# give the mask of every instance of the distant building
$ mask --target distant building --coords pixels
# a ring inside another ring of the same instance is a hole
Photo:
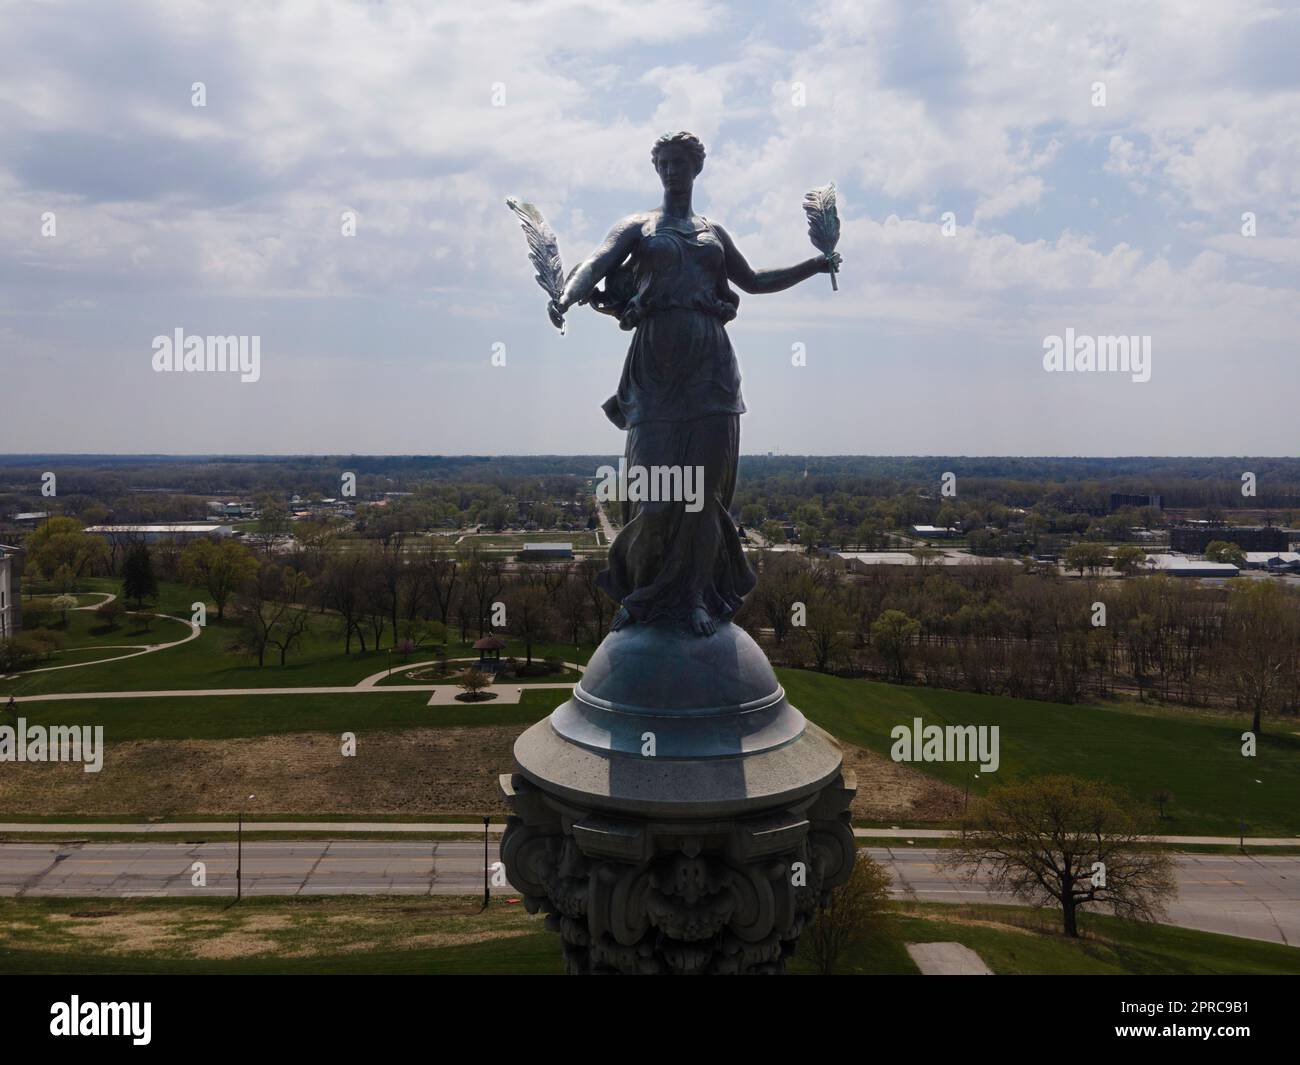
[[[825,556],[841,563],[848,571],[858,573],[866,572],[875,567],[911,567],[921,565],[921,560],[910,551],[875,551],[851,552],[827,551]],[[960,554],[938,554],[925,560],[925,564],[949,567],[956,566],[1003,564],[1008,563],[1019,565],[1019,561]]]
[[[254,504],[244,502],[208,501],[207,506],[209,512],[225,517],[240,517],[251,516],[255,510]]]
[[[1179,577],[1214,578],[1237,577],[1240,571],[1238,567],[1232,564],[1211,562],[1201,559],[1194,559],[1181,555],[1161,554],[1146,556],[1146,562],[1150,571]]]
[[[1235,544],[1244,551],[1287,551],[1290,545],[1288,531],[1280,527],[1266,526],[1217,526],[1198,524],[1174,527],[1170,531],[1170,546],[1174,551],[1186,553],[1203,553],[1210,542],[1221,541]]]
[[[1151,495],[1120,493],[1111,493],[1109,508],[1111,512],[1127,507],[1163,509],[1161,495]]]
[[[1256,552],[1245,552],[1245,568],[1266,570],[1276,572],[1300,572],[1300,553],[1287,551],[1279,552],[1274,551]]]
[[[7,639],[21,629],[21,591],[22,553],[21,549],[0,544],[0,639]]]
[[[50,517],[49,512],[25,512],[16,514],[11,518],[15,523],[26,524],[32,524]]]
[[[561,542],[526,543],[516,558],[520,561],[541,561],[573,559],[573,544]]]
[[[917,536],[928,539],[937,538],[947,538],[958,534],[952,527],[941,527],[930,525],[915,525],[911,527],[913,533]]]
[[[182,523],[178,524],[105,525],[88,526],[84,532],[120,540],[134,539],[149,542],[164,540],[190,540],[202,537],[221,538],[232,536],[233,530],[231,526],[208,523]]]

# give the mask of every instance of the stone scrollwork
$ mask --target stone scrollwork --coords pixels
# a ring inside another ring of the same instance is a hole
[[[528,911],[546,913],[548,927],[560,933],[568,972],[579,974],[725,974],[782,972],[802,931],[833,888],[847,879],[855,856],[848,809],[855,789],[851,775],[842,772],[812,796],[754,816],[727,821],[654,820],[575,806],[550,796],[518,772],[500,780],[512,811],[502,843],[502,855],[511,884],[522,893]]]

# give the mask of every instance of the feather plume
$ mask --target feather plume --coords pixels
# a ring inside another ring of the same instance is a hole
[[[840,236],[840,223],[837,210],[837,196],[834,182],[812,189],[804,195],[803,207],[808,219],[810,239],[814,246],[829,259],[834,251]],[[833,289],[838,290],[836,271],[832,261],[831,280]]]
[[[558,300],[564,291],[565,277],[556,235],[536,206],[509,196],[505,202],[519,219],[528,243],[528,253],[530,261],[536,271],[536,282],[545,290],[552,300]]]

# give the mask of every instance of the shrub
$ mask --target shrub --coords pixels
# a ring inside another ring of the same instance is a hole
[[[63,646],[63,637],[59,634],[46,629],[31,629],[18,632],[12,637],[0,643],[0,670],[7,672],[29,668]]]
[[[120,627],[125,611],[119,600],[114,599],[104,603],[97,607],[95,611],[96,616],[110,631]]]
[[[890,905],[888,872],[865,853],[859,853],[849,880],[832,891],[829,905],[820,911],[804,938],[813,964],[821,975],[834,974],[841,959],[868,938],[878,929]]]

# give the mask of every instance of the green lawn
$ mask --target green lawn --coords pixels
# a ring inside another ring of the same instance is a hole
[[[253,897],[234,907],[228,899],[0,899],[0,974],[227,973],[559,974],[562,970],[559,936],[543,931],[541,920],[504,896],[481,914],[475,899],[446,897]],[[916,975],[905,943],[960,942],[974,950],[996,974],[1041,975],[1300,974],[1300,950],[1270,943],[1101,917],[1084,918],[1084,938],[1072,941],[1057,932],[1054,914],[1017,907],[906,904],[893,907],[870,938],[840,959],[837,971],[844,974]],[[812,971],[805,948],[791,962],[795,975]]]
[[[798,670],[778,671],[791,700],[810,718],[839,738],[889,756],[892,728],[921,718],[925,724],[998,725],[1001,759],[998,771],[973,780],[976,766],[917,762],[917,767],[962,789],[970,778],[971,793],[980,793],[1006,780],[1051,773],[1067,773],[1108,780],[1146,803],[1157,788],[1166,788],[1175,796],[1159,829],[1162,834],[1237,835],[1239,817],[1244,811],[1247,835],[1294,835],[1300,832],[1300,737],[1277,721],[1266,722],[1258,756],[1248,760],[1240,754],[1240,735],[1249,722],[1195,714],[1149,714],[1130,709],[1061,704],[835,678]]]
[[[165,697],[100,700],[73,699],[21,705],[20,712],[29,725],[104,725],[107,743],[146,739],[221,739],[301,732],[331,732],[485,725],[526,725],[545,717],[565,698],[565,692],[552,690],[526,691],[517,705],[495,705],[491,702],[429,707],[427,693],[394,691],[377,694],[265,695],[199,696],[176,699]]]
[[[94,649],[105,646],[129,644],[139,646],[171,642],[185,638],[190,632],[189,624],[165,618],[149,619],[147,629],[144,620],[125,616],[116,628],[110,629],[97,616],[94,610],[76,610],[67,612],[66,620],[60,619],[57,613],[49,629],[63,637],[65,650],[81,648]],[[53,658],[48,664],[59,664]]]
[[[901,974],[918,972],[905,950],[906,943],[957,942],[971,948],[997,975],[1224,975],[1229,974],[1300,975],[1300,951],[1294,947],[1161,925],[1151,925],[1100,915],[1084,915],[1081,919],[1082,938],[1074,940],[1061,934],[1059,913],[1023,907],[906,903],[891,911],[882,928],[844,959],[841,972],[859,974]],[[806,953],[797,954],[791,969],[797,972],[810,970]]]

